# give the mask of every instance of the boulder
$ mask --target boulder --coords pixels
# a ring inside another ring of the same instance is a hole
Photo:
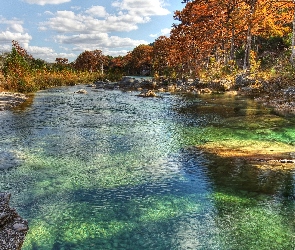
[[[0,193],[0,250],[21,250],[24,240],[29,228],[28,226],[28,222],[19,216],[15,209],[9,207],[9,203],[11,195],[8,193]]]
[[[236,77],[235,82],[235,86],[238,90],[240,88],[249,86],[255,84],[256,80],[255,78],[251,78],[249,75],[245,74],[238,74]]]

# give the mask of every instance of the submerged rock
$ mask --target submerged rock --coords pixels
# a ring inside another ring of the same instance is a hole
[[[8,193],[0,193],[0,250],[21,250],[22,246],[29,228],[28,226],[28,222],[19,216],[15,209],[9,207],[9,203],[11,195]]]
[[[17,106],[21,104],[27,100],[28,99],[26,95],[19,93],[4,92],[0,92],[0,111],[3,110],[7,110]]]
[[[142,91],[139,95],[141,97],[156,97],[156,93],[154,91],[150,90],[146,91]]]
[[[4,151],[0,151],[0,156],[1,154],[0,161],[0,170],[3,169],[7,169],[18,166],[20,164],[21,160],[14,152]]]

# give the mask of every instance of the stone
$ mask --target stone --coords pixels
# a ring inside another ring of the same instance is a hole
[[[77,91],[74,93],[83,94],[87,94],[87,91],[83,89],[81,89]]]
[[[21,223],[15,223],[13,226],[14,230],[19,231],[17,232],[23,231],[27,231],[28,229],[28,225]]]
[[[29,229],[28,222],[20,217],[16,211],[16,210],[10,207],[9,203],[11,196],[9,193],[0,193],[0,250],[21,250],[26,235]]]

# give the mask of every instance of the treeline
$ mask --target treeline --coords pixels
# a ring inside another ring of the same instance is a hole
[[[294,16],[295,2],[286,0],[279,1],[267,0],[197,0],[193,1],[183,0],[184,8],[180,11],[175,11],[174,19],[178,22],[174,24],[169,37],[163,36],[157,38],[151,45],[139,45],[124,56],[113,57],[103,55],[101,50],[85,51],[79,55],[75,61],[70,63],[67,58],[56,58],[55,63],[48,63],[39,59],[35,59],[14,40],[12,44],[12,52],[2,55],[0,81],[2,88],[13,91],[30,92],[53,86],[92,82],[96,80],[108,79],[112,81],[120,80],[123,75],[147,75],[156,77],[161,76],[172,79],[181,78],[197,78],[217,79],[232,76],[241,71],[253,73],[262,72],[267,76],[286,75],[293,77],[293,67],[295,55],[295,21]]]

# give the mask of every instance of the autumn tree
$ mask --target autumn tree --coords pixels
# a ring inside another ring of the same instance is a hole
[[[11,89],[22,92],[26,89],[27,81],[26,79],[29,73],[30,73],[31,65],[33,58],[24,48],[22,48],[18,42],[13,40],[12,43],[12,50],[6,57],[3,69],[4,74],[8,86],[5,86],[9,89]]]
[[[224,28],[224,24],[226,20],[225,12],[220,2],[211,0],[207,1],[203,0],[188,2],[182,11],[176,11],[174,18],[180,22],[179,24],[175,25],[171,33],[172,43],[178,47],[178,55],[175,54],[176,57],[181,56],[182,60],[182,67],[189,70],[189,74],[198,67],[206,62],[209,56],[213,53],[218,51],[224,44],[226,33]]]
[[[169,57],[171,54],[172,47],[171,46],[171,39],[165,36],[160,36],[160,37],[156,39],[153,45],[153,57],[152,55],[153,71],[158,75],[169,75],[169,71],[171,70],[171,66],[169,62]]]
[[[153,47],[149,45],[145,45],[143,44],[136,47],[130,52],[125,56],[126,63],[126,67],[129,72],[129,73],[137,75],[146,75],[151,73],[152,67],[152,59]]]
[[[123,56],[119,56],[115,57],[110,57],[109,60],[108,66],[107,77],[108,79],[113,81],[117,81],[122,78],[123,74],[124,74],[124,70],[126,65],[125,66],[125,61]]]
[[[55,63],[58,64],[65,65],[69,63],[68,59],[66,58],[56,58]]]
[[[83,71],[87,71],[91,72],[98,71],[100,70],[102,74],[103,72],[103,68],[104,64],[106,61],[106,57],[103,55],[101,50],[96,50],[92,51],[85,51],[79,55],[75,61],[74,65],[75,69]]]

